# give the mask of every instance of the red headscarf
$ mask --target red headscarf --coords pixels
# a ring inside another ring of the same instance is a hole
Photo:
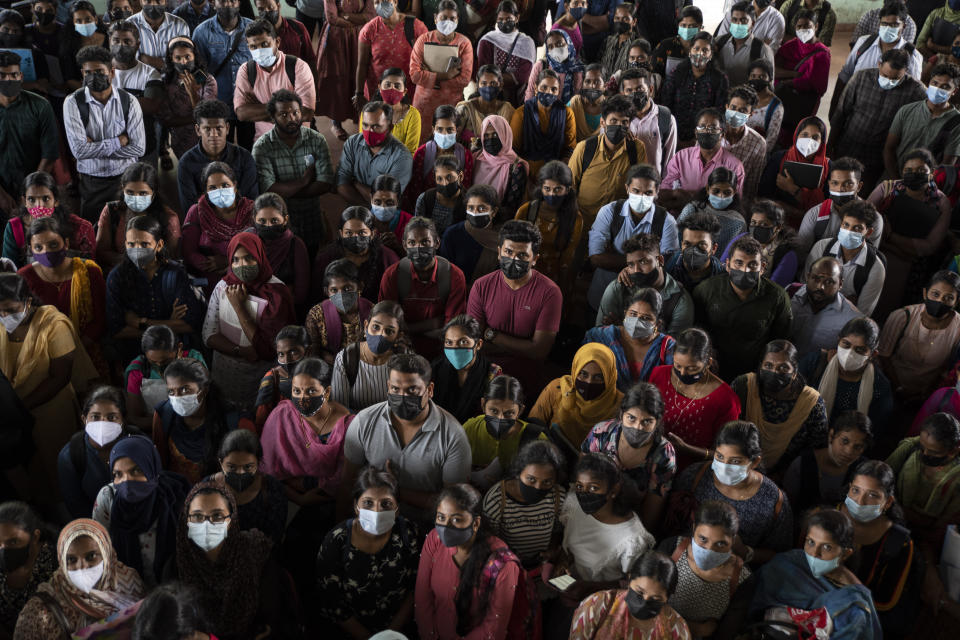
[[[825,123],[818,117],[813,116],[802,119],[797,126],[793,136],[793,144],[786,152],[780,164],[780,173],[783,173],[785,161],[819,165],[823,168],[818,189],[801,189],[798,199],[805,211],[824,200],[823,186],[828,177],[829,171],[829,160],[826,155],[827,129]],[[796,147],[799,134],[803,129],[813,124],[819,128],[821,135],[821,143],[812,158],[808,159],[803,156]]]
[[[274,339],[279,330],[294,321],[294,302],[288,287],[280,282],[270,282],[273,276],[273,271],[262,241],[255,233],[241,232],[233,237],[228,246],[227,257],[229,266],[238,247],[243,247],[256,261],[259,267],[259,273],[254,281],[247,283],[240,280],[229,267],[223,278],[227,285],[245,284],[248,294],[265,299],[267,303],[257,323],[257,330],[253,344],[262,360],[273,360],[275,356]]]

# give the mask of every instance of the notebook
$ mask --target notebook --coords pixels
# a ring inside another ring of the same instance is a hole
[[[823,170],[823,166],[814,164],[786,161],[784,164],[784,170],[788,172],[796,185],[802,188],[815,189],[819,188]]]
[[[446,45],[437,43],[425,42],[423,57],[424,63],[430,71],[435,73],[449,71],[449,59],[452,57],[459,58],[459,48],[454,45]]]

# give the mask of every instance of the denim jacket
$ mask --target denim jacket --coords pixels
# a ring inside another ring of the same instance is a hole
[[[236,30],[231,34],[226,33],[220,25],[215,15],[201,23],[194,32],[193,38],[198,50],[208,62],[208,68],[211,72],[219,67],[230,49],[234,38],[237,34]],[[224,65],[216,77],[218,89],[218,99],[230,106],[232,110],[235,81],[238,71],[244,63],[252,58],[245,39],[242,34],[252,21],[248,18],[240,16],[238,20],[237,30],[239,30],[240,44],[229,63]]]

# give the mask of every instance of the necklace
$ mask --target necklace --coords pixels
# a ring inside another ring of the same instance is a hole
[[[314,429],[311,425],[307,424],[302,414],[298,410],[298,415],[300,424],[305,432],[304,440],[305,448],[309,449],[311,445],[310,435],[315,435],[319,438],[320,434],[323,430],[327,421],[332,413],[332,407],[328,406],[327,416],[325,416],[318,429]]]

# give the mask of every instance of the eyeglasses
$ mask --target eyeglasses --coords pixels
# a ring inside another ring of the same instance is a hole
[[[187,516],[188,523],[199,524],[207,521],[213,524],[218,524],[222,523],[230,517],[229,514],[217,513],[209,515],[201,513],[192,513]]]

